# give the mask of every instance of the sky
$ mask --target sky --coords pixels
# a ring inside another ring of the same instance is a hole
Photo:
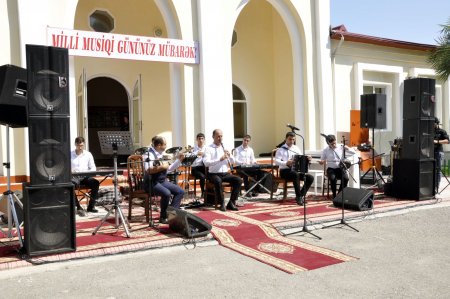
[[[448,24],[450,17],[450,0],[378,0],[374,1],[362,0],[330,0],[331,27],[333,27],[343,24],[349,32],[379,37],[418,43],[437,45],[436,41],[440,35],[441,28],[440,24]]]

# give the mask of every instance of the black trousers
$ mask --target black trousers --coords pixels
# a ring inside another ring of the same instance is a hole
[[[296,197],[305,196],[308,191],[314,180],[314,177],[310,174],[306,173],[300,173],[289,168],[285,169],[280,169],[280,177],[284,179],[287,179],[292,181],[294,186]],[[300,189],[300,181],[304,181],[304,184],[302,189]]]
[[[72,181],[75,185],[85,186],[90,189],[90,198],[89,205],[90,207],[94,207],[97,199],[98,198],[98,194],[100,183],[97,179],[90,177],[85,177],[81,179],[73,178]],[[79,204],[78,200],[75,199],[75,203],[77,207],[77,208],[81,208],[80,204]]]
[[[231,184],[231,190],[232,188],[230,199],[231,202],[235,203],[240,193],[242,183],[242,179],[238,176],[233,175],[229,173],[208,173],[208,180],[214,184],[215,188],[215,196],[222,205],[224,202],[224,198],[222,182],[227,182]]]
[[[344,171],[340,168],[327,168],[327,176],[330,181],[333,197],[334,198],[336,197],[337,179],[341,179],[341,183],[338,192],[341,192],[343,188],[347,187],[349,179],[349,177],[347,171]]]
[[[205,167],[203,166],[194,166],[196,167],[191,167],[191,173],[195,178],[199,179],[200,183],[201,192],[203,193],[204,192],[205,180],[206,179],[205,172]]]

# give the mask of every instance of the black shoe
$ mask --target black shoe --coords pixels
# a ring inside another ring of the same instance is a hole
[[[303,196],[300,196],[296,197],[296,202],[299,206],[303,206],[304,205],[304,201]]]
[[[98,210],[94,207],[88,207],[87,210],[87,212],[94,213],[98,213]]]
[[[77,208],[77,213],[80,217],[84,217],[86,216],[86,212],[81,208]]]
[[[258,195],[258,193],[256,192],[251,192],[251,196],[253,197],[257,197]]]
[[[220,207],[220,211],[226,211],[226,209],[223,203]]]
[[[238,211],[238,209],[232,201],[229,201],[229,202],[226,207],[228,210],[237,211]]]
[[[167,224],[168,223],[168,219],[166,218],[160,218],[159,221],[160,224]]]

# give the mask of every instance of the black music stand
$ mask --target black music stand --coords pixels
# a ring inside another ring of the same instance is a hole
[[[120,207],[117,190],[117,158],[118,154],[125,155],[130,155],[133,151],[132,149],[133,147],[131,135],[131,132],[127,131],[99,131],[98,133],[101,149],[102,154],[112,155],[114,160],[114,202],[113,206],[109,209],[107,209],[107,214],[102,218],[100,223],[95,229],[91,235],[95,235],[99,229],[108,218],[112,211],[115,210],[115,223],[117,229],[122,223],[127,237],[130,238],[130,233],[128,229],[130,226],[123,213]]]
[[[358,230],[347,223],[345,219],[345,211],[344,213],[345,199],[344,192],[345,188],[342,188],[342,203],[341,208],[342,214],[340,222],[338,223],[323,227],[324,228],[328,228],[333,227],[339,225],[343,225],[348,227],[352,229],[357,232],[359,232],[359,230]],[[354,178],[351,175],[348,168],[347,167],[344,162],[345,158],[345,138],[346,137],[342,136],[343,140],[343,146],[342,144],[343,150],[343,157],[339,157],[334,149],[333,150],[336,156],[337,157],[338,157],[340,161],[339,161],[341,168],[342,172],[343,171],[342,175],[343,177],[345,171],[355,182],[356,182]],[[358,163],[360,162],[356,163],[354,164],[360,164]],[[353,163],[350,167],[354,165]],[[342,180],[341,183],[342,185]]]
[[[304,199],[303,203],[303,207],[304,217],[303,218],[304,224],[301,232],[307,233],[312,235],[320,240],[322,239],[321,237],[311,232],[307,227],[306,207],[306,193]],[[305,144],[304,139],[302,135],[296,133],[294,128],[291,128],[292,132],[296,135],[302,138],[302,145],[303,155],[305,155]],[[294,233],[286,234],[284,235],[289,235],[297,233],[298,232],[294,232]]]

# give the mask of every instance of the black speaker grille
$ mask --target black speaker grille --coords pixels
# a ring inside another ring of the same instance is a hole
[[[360,123],[361,128],[371,128],[382,129],[386,128],[386,94],[365,94],[360,97],[361,102],[360,103],[361,105]]]
[[[434,117],[435,113],[435,79],[425,78],[415,78],[411,79],[404,80],[403,114],[403,119],[410,119],[426,117]]]
[[[30,168],[30,181],[32,185],[38,185],[60,183],[67,183],[71,182],[70,144],[68,138],[70,134],[70,119],[67,117],[29,117],[29,124]]]
[[[426,118],[421,119],[407,119],[403,120],[403,135],[402,152],[401,157],[405,159],[434,159],[434,119]]]
[[[37,115],[41,116],[56,115],[69,115],[70,111],[69,109],[68,58],[68,49],[51,47],[32,45],[26,45],[27,62],[28,84],[29,95],[28,98],[28,111],[29,115]]]
[[[7,125],[14,128],[23,127],[27,127],[27,73],[25,69],[11,65],[4,65],[0,67],[0,124]]]
[[[396,197],[404,199],[422,200],[430,198],[434,196],[434,183],[435,175],[434,171],[435,167],[435,161],[430,159],[426,160],[398,159],[394,159],[393,168],[393,190]]]
[[[72,184],[42,187],[38,187],[24,186],[25,192],[24,202],[25,220],[24,226],[25,240],[24,245],[29,256],[61,252],[74,251],[76,246],[75,243],[75,227],[74,204],[74,190]]]

